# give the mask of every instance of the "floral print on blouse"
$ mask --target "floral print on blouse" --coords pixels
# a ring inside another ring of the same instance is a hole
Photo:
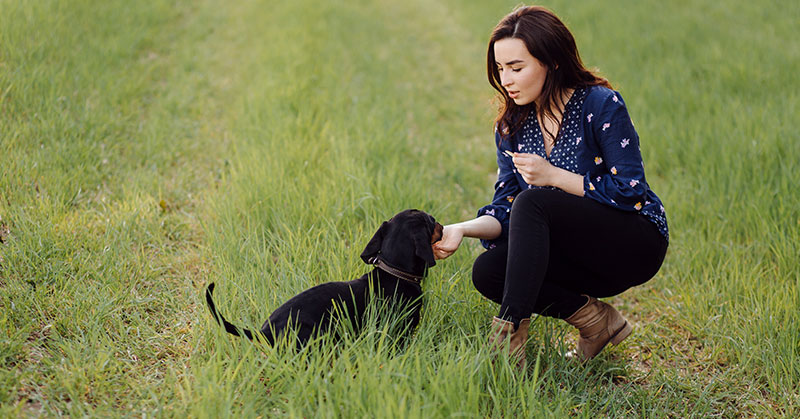
[[[493,247],[496,242],[507,240],[509,215],[514,197],[524,189],[543,188],[532,185],[528,185],[514,167],[511,157],[505,154],[506,150],[525,153],[534,153],[546,158],[553,165],[584,176],[584,196],[602,203],[627,211],[638,212],[655,224],[667,241],[669,237],[665,210],[660,200],[646,182],[639,144],[639,139],[621,96],[618,92],[601,86],[576,89],[566,105],[558,138],[548,157],[545,151],[543,136],[535,116],[531,116],[513,136],[501,142],[500,132],[494,131],[497,150],[498,177],[492,203],[478,210],[478,216],[489,215],[499,220],[503,229],[501,236],[494,240],[480,240],[486,248]]]

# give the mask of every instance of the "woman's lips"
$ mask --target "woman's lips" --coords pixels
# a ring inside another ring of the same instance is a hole
[[[513,99],[516,99],[519,95],[519,91],[508,91],[508,95]]]

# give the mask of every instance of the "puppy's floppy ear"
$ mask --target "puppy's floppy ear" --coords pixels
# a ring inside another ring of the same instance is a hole
[[[377,255],[381,249],[382,243],[387,230],[388,222],[383,222],[372,238],[368,243],[363,251],[360,256],[365,263],[370,264],[372,263],[372,259],[377,256]]]
[[[430,242],[430,235],[423,230],[418,230],[413,234],[413,238],[415,249],[415,255],[421,259],[424,260],[427,267],[435,266],[436,262],[435,261],[431,243]]]

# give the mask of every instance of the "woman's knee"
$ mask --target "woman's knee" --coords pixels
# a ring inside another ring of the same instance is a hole
[[[485,297],[493,301],[498,302],[502,299],[505,269],[505,263],[498,264],[494,257],[489,252],[485,252],[476,258],[472,270],[472,279],[473,285],[477,291]]]
[[[489,283],[490,271],[486,258],[486,252],[477,257],[473,264],[472,271],[472,280],[473,284],[478,291],[482,291],[488,281]]]
[[[548,203],[552,202],[560,196],[564,192],[550,189],[538,189],[528,189],[521,192],[517,195],[512,204],[512,215],[514,211],[535,209],[533,210],[544,210],[548,205]]]

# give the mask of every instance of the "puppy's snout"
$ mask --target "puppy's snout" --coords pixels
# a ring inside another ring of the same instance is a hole
[[[443,227],[440,223],[436,222],[435,225],[433,233],[431,238],[431,242],[432,244],[442,239],[443,233]]]

